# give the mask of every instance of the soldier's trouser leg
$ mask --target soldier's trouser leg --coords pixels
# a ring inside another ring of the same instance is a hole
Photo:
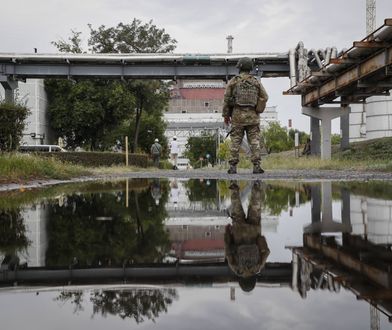
[[[241,126],[233,126],[230,134],[231,138],[231,142],[230,157],[229,164],[234,165],[234,166],[238,164],[239,160],[239,152],[241,144],[244,134],[245,127]]]
[[[250,199],[248,207],[248,213],[247,222],[252,224],[259,225],[261,220],[261,216],[262,198],[261,188],[260,184],[256,183],[253,183]]]
[[[231,195],[231,217],[233,221],[233,223],[245,223],[245,215],[241,201],[240,194],[238,189],[234,190],[232,190]]]
[[[260,148],[260,129],[259,125],[248,125],[250,126],[246,126],[246,128],[247,138],[250,146],[251,152],[251,160],[253,164],[258,165],[259,164],[261,159]]]

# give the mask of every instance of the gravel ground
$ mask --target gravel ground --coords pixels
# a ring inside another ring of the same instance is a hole
[[[18,183],[0,184],[0,191],[8,191],[22,189],[29,189],[68,183],[78,183],[103,180],[134,178],[183,178],[196,179],[251,180],[283,180],[306,181],[318,181],[322,180],[341,181],[365,181],[373,180],[388,181],[392,182],[392,173],[374,172],[326,170],[272,170],[260,175],[253,175],[250,170],[241,170],[238,174],[232,175],[227,174],[225,170],[200,170],[180,171],[166,170],[139,172],[134,172],[119,174],[107,175],[109,174],[86,177],[76,178],[69,180],[44,180],[34,181],[23,184]]]

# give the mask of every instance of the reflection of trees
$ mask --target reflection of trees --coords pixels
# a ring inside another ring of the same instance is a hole
[[[152,262],[161,259],[169,245],[168,235],[164,229],[163,221],[166,217],[166,212],[164,208],[164,202],[157,206],[148,189],[141,192],[130,191],[128,209],[125,202],[126,195],[124,191],[119,191],[107,193],[90,193],[69,195],[63,203],[53,202],[48,205],[49,220],[48,229],[49,242],[46,257],[46,266],[63,266],[68,265],[72,262],[82,266],[117,265],[122,265],[127,262]],[[167,189],[162,195],[162,199],[167,200]]]
[[[187,189],[187,195],[190,202],[201,202],[205,206],[210,206],[216,205],[217,199],[217,180],[207,180],[202,181],[198,180],[188,180],[185,185]]]
[[[154,321],[163,312],[167,312],[167,308],[175,299],[179,299],[176,289],[166,288],[159,289],[155,288],[150,289],[139,289],[123,291],[116,290],[110,291],[105,290],[96,292],[91,292],[90,296],[90,300],[93,304],[93,314],[99,314],[105,317],[109,314],[119,316],[123,319],[129,318],[134,319],[137,323],[141,323],[147,319]],[[83,291],[70,291],[68,292],[63,292],[54,300],[65,302],[71,302],[74,306],[74,313],[84,310],[82,305],[83,301]]]
[[[177,298],[177,293],[175,289],[142,289],[144,290],[122,291],[105,291],[93,293],[90,299],[94,305],[93,310],[94,314],[100,314],[105,317],[109,314],[118,315],[123,319],[128,318],[133,318],[137,323],[141,323],[146,319],[154,321],[158,318],[160,313],[167,312],[167,306],[172,304],[173,300]]]
[[[19,209],[0,209],[0,251],[1,251],[7,254],[13,254],[18,251],[26,249],[29,244],[29,241],[26,236],[26,228],[23,217],[21,215]]]

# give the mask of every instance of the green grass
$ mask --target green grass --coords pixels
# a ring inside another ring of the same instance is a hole
[[[40,179],[68,179],[79,176],[90,174],[89,170],[83,167],[61,162],[50,158],[41,158],[37,156],[22,154],[2,154],[0,157],[0,182],[23,182]]]

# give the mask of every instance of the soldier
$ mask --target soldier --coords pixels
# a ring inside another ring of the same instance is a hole
[[[247,217],[245,214],[242,205],[238,186],[235,182],[230,185],[231,192],[231,217],[233,221],[232,225],[226,225],[224,240],[225,240],[225,245],[226,258],[230,267],[239,278],[239,283],[243,291],[249,292],[253,289],[256,283],[256,276],[264,266],[270,252],[265,237],[261,235],[261,209],[263,197],[260,182],[255,182],[252,188]]]
[[[231,133],[231,156],[229,161],[230,167],[227,173],[232,174],[237,173],[237,165],[239,161],[239,151],[245,131],[246,132],[251,151],[251,160],[253,164],[253,173],[258,175],[265,172],[260,166],[261,157],[260,154],[260,123],[259,114],[264,111],[268,96],[262,84],[254,77],[250,73],[253,67],[253,63],[250,58],[244,57],[238,61],[237,66],[239,69],[239,74],[230,80],[226,88],[224,99],[223,111],[222,115],[226,125],[232,124]]]

